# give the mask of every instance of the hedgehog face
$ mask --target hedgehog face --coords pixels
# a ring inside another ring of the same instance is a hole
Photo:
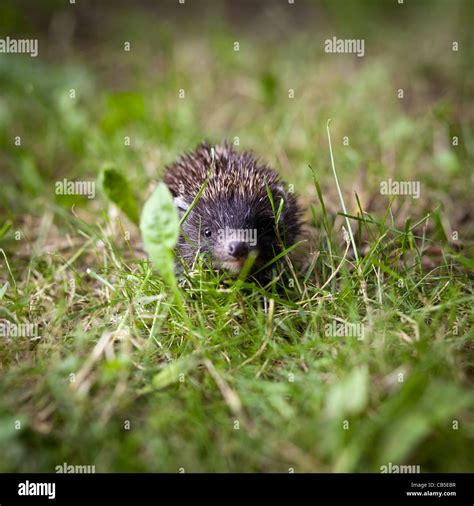
[[[272,259],[281,248],[277,239],[277,232],[272,208],[267,196],[258,200],[246,200],[236,197],[214,201],[210,204],[205,198],[199,201],[188,216],[182,228],[182,237],[179,244],[180,253],[188,263],[192,264],[198,253],[205,256],[212,262],[212,266],[237,274],[241,271],[249,257],[253,257],[253,270],[257,269]],[[174,201],[182,214],[190,204],[184,202],[178,197]]]
[[[208,143],[202,143],[192,152],[182,156],[165,171],[164,180],[174,198],[175,203],[182,216],[188,209],[196,195],[202,190],[202,194],[183,224],[177,249],[180,256],[188,266],[192,266],[200,254],[209,260],[213,267],[235,273],[239,273],[249,257],[253,257],[252,272],[258,271],[286,247],[293,245],[300,231],[300,210],[295,197],[286,187],[275,171],[259,161],[249,152],[238,152],[228,143],[212,148]],[[201,188],[207,179],[206,187]]]
[[[244,223],[236,224],[230,215],[231,223],[223,226],[214,224],[204,225],[202,232],[202,241],[212,257],[213,264],[228,271],[235,273],[239,273],[250,255],[254,255],[256,259],[259,254],[257,239],[258,235],[258,231],[254,228],[249,227]]]

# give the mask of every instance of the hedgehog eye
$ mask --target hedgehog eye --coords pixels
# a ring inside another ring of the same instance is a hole
[[[206,228],[205,230],[204,228],[204,233],[205,237],[210,237],[212,235],[212,231],[208,228]]]

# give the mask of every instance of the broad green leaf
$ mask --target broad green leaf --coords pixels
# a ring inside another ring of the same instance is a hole
[[[165,277],[169,275],[173,272],[173,250],[178,240],[180,227],[178,213],[171,194],[164,183],[160,182],[155,190],[145,204],[141,214],[140,227],[145,250],[148,254],[153,262]]]
[[[113,168],[106,168],[101,172],[100,181],[101,187],[104,193],[110,201],[111,201],[134,223],[138,225],[139,221],[139,212],[138,205],[126,178]]]

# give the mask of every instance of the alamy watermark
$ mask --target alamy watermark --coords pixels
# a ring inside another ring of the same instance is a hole
[[[12,54],[23,53],[28,54],[32,57],[37,57],[38,53],[38,39],[15,39],[8,36],[6,38],[0,39],[0,53],[14,53]]]
[[[95,465],[75,465],[65,463],[55,466],[55,472],[61,474],[80,474],[95,473]]]
[[[55,499],[56,496],[55,491],[55,483],[47,482],[30,482],[28,479],[24,482],[20,482],[18,485],[18,496],[46,496],[50,499]]]
[[[257,229],[233,229],[226,226],[224,229],[219,229],[218,234],[218,239],[223,242],[227,243],[235,241],[248,243],[247,244],[252,247],[256,246],[257,242]]]
[[[380,472],[383,474],[391,473],[394,474],[405,474],[420,473],[420,465],[401,465],[393,464],[390,462],[386,465],[380,465]]]
[[[0,337],[7,337],[14,338],[19,337],[38,338],[38,324],[28,323],[13,323],[7,320],[2,320],[4,321],[0,321]]]
[[[333,320],[333,322],[325,324],[324,331],[326,337],[357,337],[358,340],[364,340],[365,328],[364,324],[360,323],[347,323],[337,322]]]
[[[82,195],[86,196],[90,199],[95,198],[95,181],[70,181],[65,178],[61,181],[57,181],[55,184],[55,193],[58,195]]]
[[[411,196],[415,199],[419,199],[421,188],[420,181],[395,181],[390,178],[386,181],[382,181],[380,184],[380,193],[383,195],[394,195]]]
[[[325,42],[325,49],[324,49],[326,53],[334,53],[355,54],[359,57],[363,57],[365,54],[365,39],[339,39],[333,36],[332,39],[326,39]]]

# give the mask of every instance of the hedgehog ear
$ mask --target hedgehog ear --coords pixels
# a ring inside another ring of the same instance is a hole
[[[183,197],[179,196],[175,196],[177,197],[174,197],[174,203],[176,207],[181,215],[185,213],[189,207],[191,205],[185,201]]]

